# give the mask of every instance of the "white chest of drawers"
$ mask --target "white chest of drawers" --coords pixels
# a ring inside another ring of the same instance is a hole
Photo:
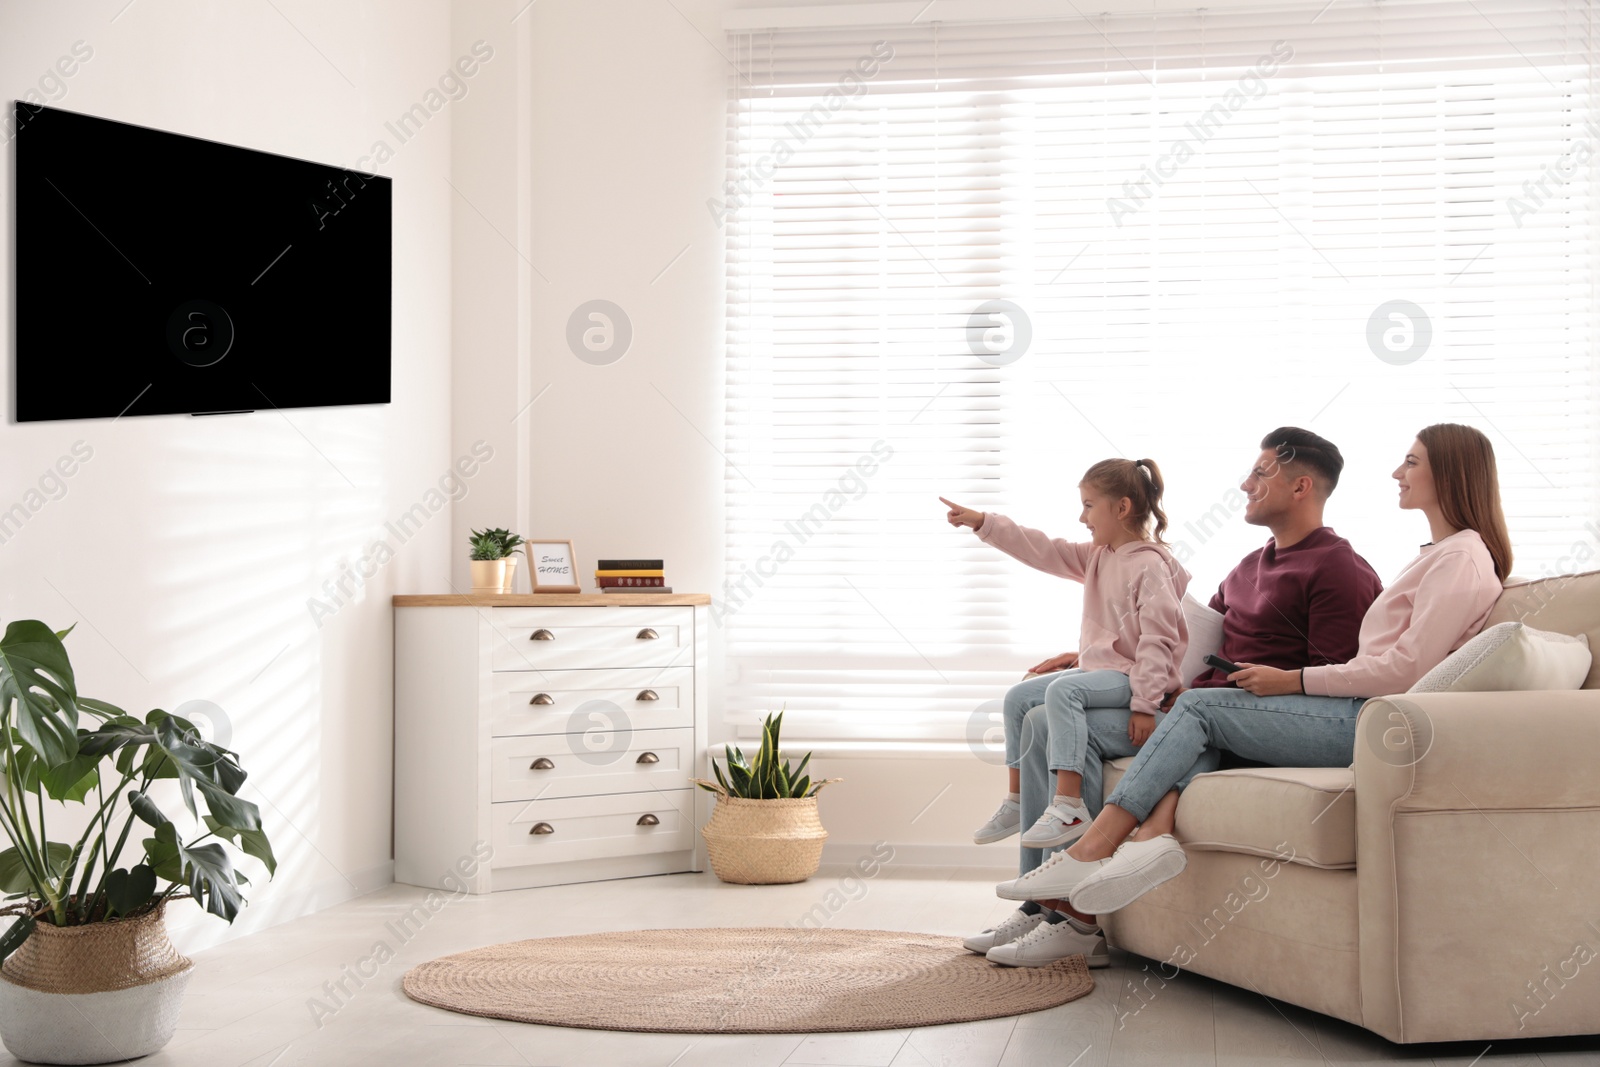
[[[528,595],[395,597],[395,879],[418,886],[483,892],[703,869],[703,845],[696,830],[709,806],[689,779],[706,776],[699,757],[707,736],[706,664],[710,598],[702,594],[544,594]],[[480,862],[486,843],[493,856]]]

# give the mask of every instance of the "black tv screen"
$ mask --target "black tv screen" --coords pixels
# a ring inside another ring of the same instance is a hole
[[[391,284],[391,179],[20,102],[16,102],[16,418],[29,421],[384,403],[390,400]]]

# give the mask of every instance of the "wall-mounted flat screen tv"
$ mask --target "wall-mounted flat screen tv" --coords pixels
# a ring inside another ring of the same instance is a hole
[[[32,421],[388,403],[391,395],[391,179],[345,169],[20,102],[16,106],[16,419]]]

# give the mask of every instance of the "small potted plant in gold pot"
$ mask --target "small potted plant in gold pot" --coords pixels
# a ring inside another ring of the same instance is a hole
[[[469,539],[470,550],[471,590],[474,595],[497,594],[502,592],[505,582],[506,561],[499,539],[488,531],[473,531]]]

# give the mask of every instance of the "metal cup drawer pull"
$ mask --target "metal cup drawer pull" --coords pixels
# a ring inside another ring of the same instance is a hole
[[[539,641],[552,641],[555,639],[554,635],[550,630],[543,628],[537,628],[530,635],[530,640]]]
[[[654,629],[646,627],[640,630],[636,636],[640,640],[648,639],[659,639],[659,634]]]
[[[553,697],[546,693],[537,693],[529,701],[530,705],[552,705],[556,702]]]
[[[530,764],[530,770],[546,770],[553,769],[555,765],[551,760],[546,757],[540,757]]]
[[[636,823],[639,826],[657,826],[660,822],[659,818],[653,814],[647,813],[640,816]]]
[[[645,751],[636,760],[636,764],[654,764],[659,762],[659,757],[653,752]]]
[[[658,701],[660,697],[653,689],[644,689],[636,697],[636,701]]]
[[[529,835],[549,835],[555,832],[553,826],[546,822],[538,822],[529,831]]]

